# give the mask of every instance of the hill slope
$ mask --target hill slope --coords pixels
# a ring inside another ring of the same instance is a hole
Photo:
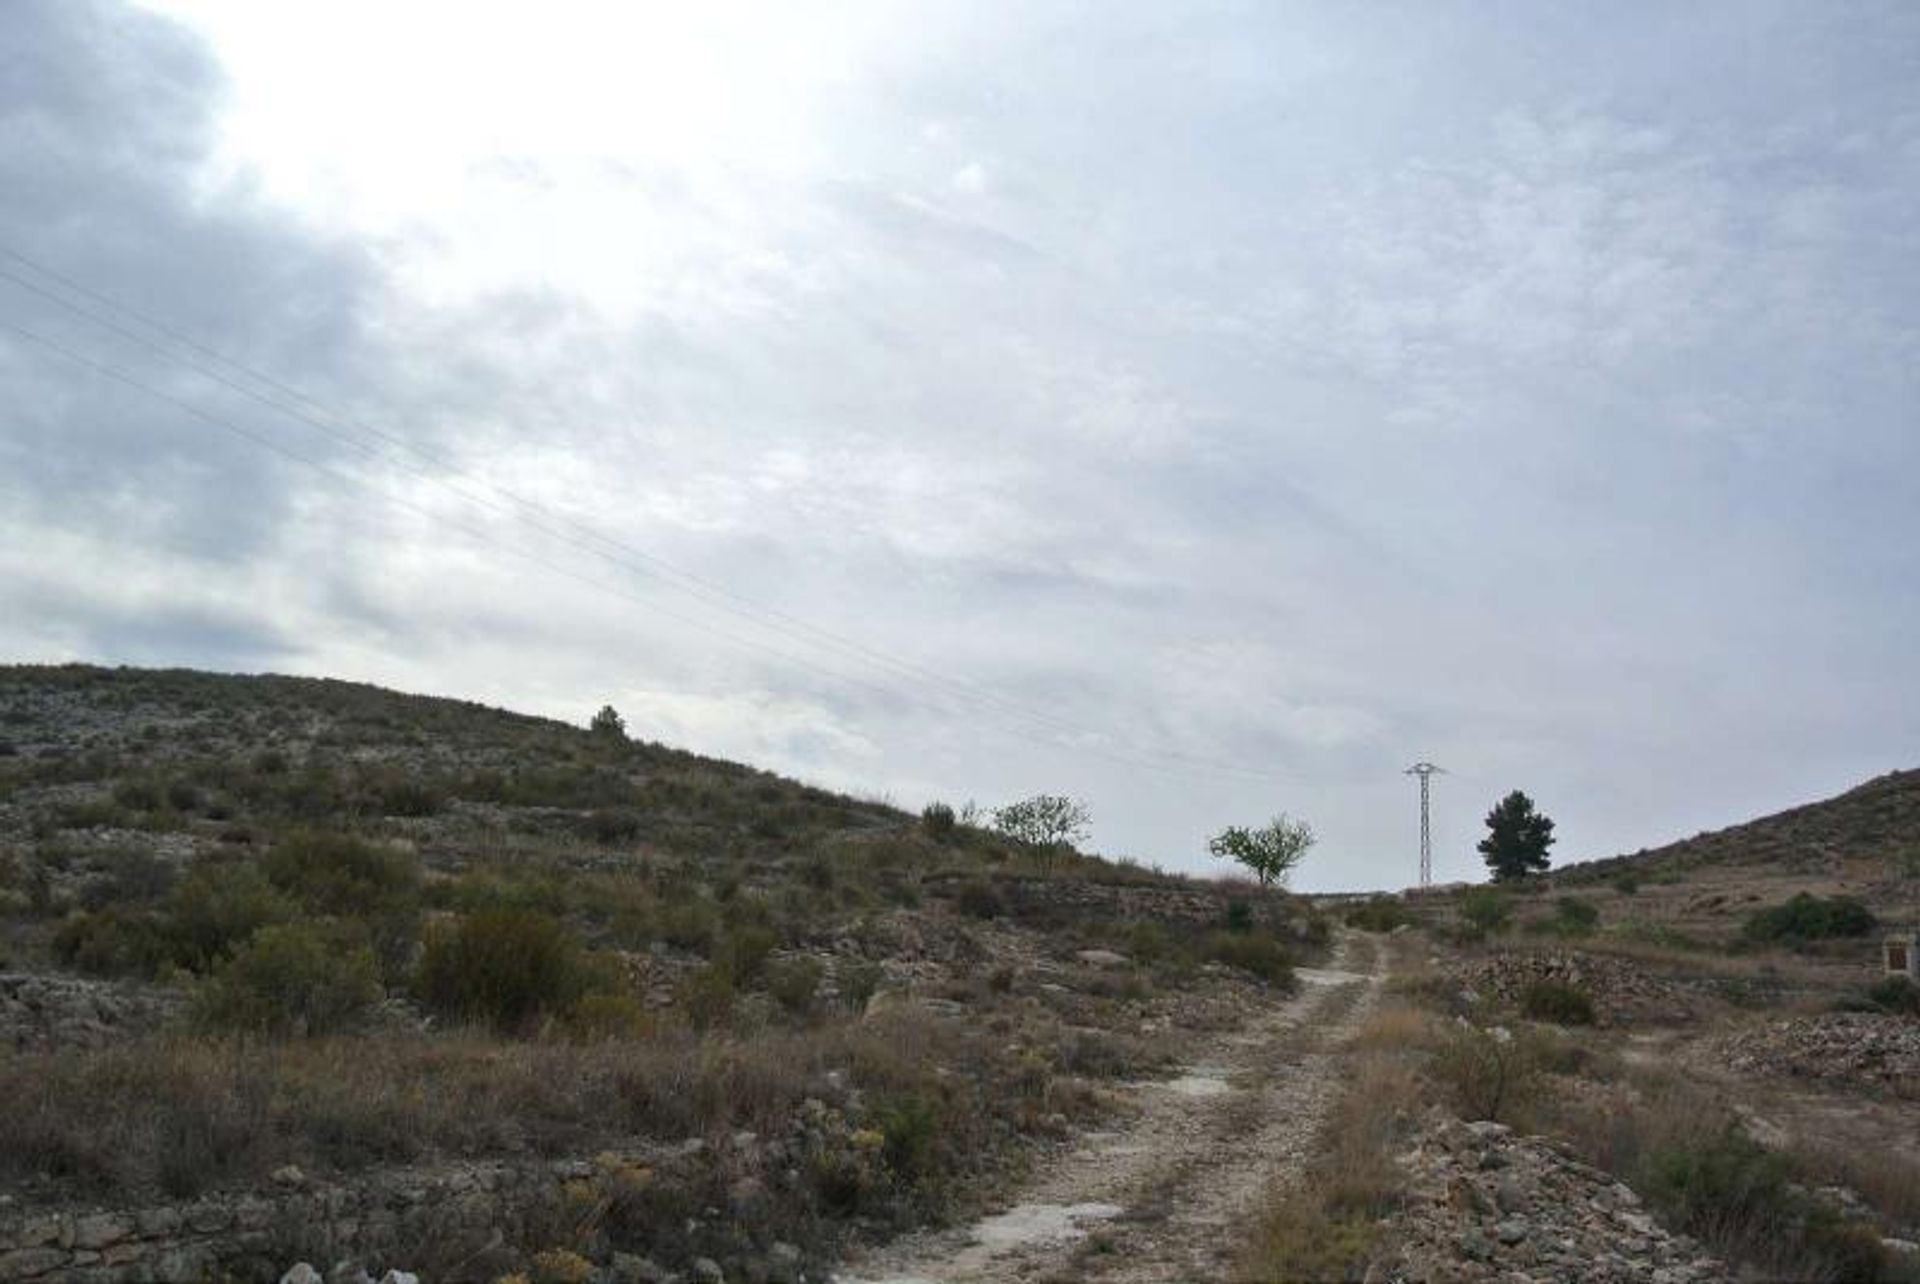
[[[1920,770],[1904,770],[1881,775],[1836,796],[1655,848],[1564,868],[1556,877],[1611,877],[1631,868],[1642,871],[1681,870],[1719,864],[1776,866],[1787,872],[1806,872],[1843,861],[1894,866],[1911,855],[1920,855]]]
[[[683,751],[477,706],[330,681],[63,666],[0,668],[0,1101],[0,1272],[11,1278],[275,1277],[294,1258],[431,1268],[434,1278],[489,1278],[531,1266],[554,1279],[627,1253],[685,1272],[709,1257],[732,1279],[817,1273],[849,1244],[968,1207],[1034,1153],[1119,1110],[1119,1085],[1171,1069],[1184,1052],[1269,1014],[1325,928],[1294,898],[1015,843],[963,821],[926,819]]]

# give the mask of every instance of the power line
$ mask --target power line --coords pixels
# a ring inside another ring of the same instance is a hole
[[[494,483],[476,483],[512,504],[512,510],[474,490],[458,473],[458,464],[402,438],[341,417],[299,390],[200,343],[165,323],[111,298],[1,243],[0,254],[116,313],[135,320],[213,362],[262,383],[295,404],[290,405],[177,352],[1,266],[0,277],[170,361],[176,361],[224,387],[399,468],[466,501],[527,524],[542,533],[631,572],[665,582],[706,605],[783,636],[942,690],[1005,715],[1077,740],[1105,735],[1099,730],[1011,702],[996,692],[880,651],[789,614],[742,597],[726,588]],[[1169,750],[1141,750],[1149,757],[1195,770],[1265,779],[1296,773],[1265,769]],[[425,470],[392,457],[391,451],[403,452],[455,476]],[[392,449],[384,452],[363,438],[372,438]]]
[[[696,618],[665,608],[618,585],[592,578],[495,539],[485,529],[461,522],[403,497],[383,492],[386,501],[434,521],[443,522],[490,547],[601,592],[609,593],[735,646],[751,649],[822,675],[834,681],[893,698],[900,692],[822,665],[759,641],[723,630]],[[211,412],[124,371],[97,360],[61,342],[14,323],[0,320],[0,329],[52,352],[76,365],[163,402],[191,416],[287,458],[348,482],[365,485],[367,479]],[[1051,745],[1133,767],[1164,772],[1169,764],[1091,744],[1059,745]],[[1225,769],[1257,778],[1271,778],[1272,773],[1230,764]],[[1000,729],[1016,737],[1041,742],[1029,732],[1001,722]],[[1202,770],[1199,765],[1174,763],[1175,769]],[[907,698],[929,703],[925,697],[909,692]]]

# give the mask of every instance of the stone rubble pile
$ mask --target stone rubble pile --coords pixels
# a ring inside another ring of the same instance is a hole
[[[1614,1024],[1626,1019],[1678,1019],[1685,1016],[1689,1006],[1684,992],[1626,959],[1568,950],[1500,951],[1461,966],[1454,975],[1463,987],[1481,999],[1516,1005],[1529,987],[1544,980],[1569,985],[1586,993],[1593,1000],[1600,1023]]]
[[[1496,1122],[1463,1123],[1433,1112],[1399,1160],[1410,1176],[1408,1205],[1397,1223],[1400,1243],[1384,1277],[1405,1284],[1498,1280],[1502,1284],[1535,1284],[1576,1279],[1596,1284],[1689,1284],[1730,1279],[1729,1269],[1690,1238],[1671,1234],[1657,1224],[1632,1191],[1600,1170],[1573,1159],[1553,1142],[1518,1135]]]
[[[1728,1067],[1741,1072],[1882,1084],[1910,1091],[1920,1091],[1920,1021],[1875,1013],[1831,1013],[1815,1016],[1778,1019],[1729,1035],[1719,1045]]]
[[[157,1030],[178,1010],[183,996],[168,989],[63,976],[0,972],[0,1048],[23,1051],[62,1047],[96,1047]]]

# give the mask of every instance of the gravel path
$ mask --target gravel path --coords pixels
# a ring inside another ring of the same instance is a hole
[[[1006,1284],[1053,1279],[1128,1284],[1222,1278],[1237,1251],[1249,1211],[1277,1183],[1301,1172],[1339,1087],[1339,1042],[1358,1025],[1374,1001],[1380,978],[1380,951],[1370,939],[1342,935],[1327,969],[1300,969],[1300,992],[1206,1047],[1172,1080],[1134,1085],[1125,1090],[1140,1112],[1121,1130],[1089,1134],[1017,1192],[1010,1207],[967,1228],[907,1237],[848,1263],[837,1284]]]

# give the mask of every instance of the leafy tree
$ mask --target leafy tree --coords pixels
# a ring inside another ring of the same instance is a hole
[[[1532,799],[1516,789],[1499,802],[1485,817],[1490,834],[1477,845],[1496,881],[1517,881],[1531,873],[1547,870],[1549,863],[1547,851],[1554,841],[1554,822],[1535,810]]]
[[[1005,837],[1037,847],[1073,846],[1087,837],[1090,813],[1085,803],[1067,797],[1041,794],[994,810],[991,815],[994,829]]]
[[[1212,837],[1208,844],[1209,852],[1216,857],[1234,860],[1253,872],[1261,884],[1283,883],[1317,839],[1310,825],[1281,813],[1266,826],[1256,829],[1233,826]]]
[[[627,738],[625,724],[621,715],[610,705],[606,705],[592,717],[589,728],[593,734],[612,740],[623,741]]]

